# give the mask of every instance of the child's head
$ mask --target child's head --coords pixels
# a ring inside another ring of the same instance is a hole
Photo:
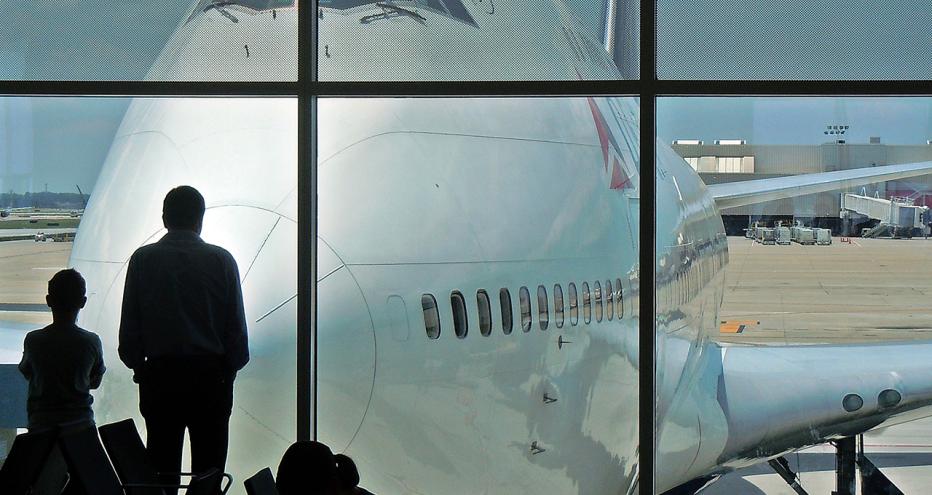
[[[343,454],[335,454],[334,459],[336,463],[338,481],[341,494],[349,494],[354,493],[360,481],[358,470],[353,460],[349,457]]]
[[[308,495],[329,494],[333,493],[337,482],[336,464],[331,449],[324,444],[314,441],[298,441],[291,445],[284,454],[280,462],[276,477],[276,484],[281,495]]]
[[[48,294],[46,297],[47,305],[55,312],[76,312],[83,308],[87,300],[85,295],[86,289],[85,281],[79,272],[73,269],[66,269],[56,273],[48,283]]]

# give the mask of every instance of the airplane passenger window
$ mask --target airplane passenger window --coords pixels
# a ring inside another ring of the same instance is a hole
[[[504,334],[508,335],[512,332],[513,324],[513,310],[510,292],[507,288],[502,288],[500,291],[500,301],[502,320],[502,329]]]
[[[568,286],[569,293],[570,317],[570,321],[571,325],[576,326],[578,322],[578,298],[577,291],[575,283],[571,282]]]
[[[602,298],[601,285],[599,281],[595,281],[593,288],[594,296],[594,301],[595,313],[597,322],[601,322],[603,318],[603,311]]]
[[[582,286],[583,298],[583,313],[584,321],[587,325],[591,322],[592,316],[591,302],[590,295],[590,291],[588,283],[584,282]]]
[[[434,296],[425,293],[422,297],[422,308],[427,336],[431,339],[439,339],[441,328],[438,308]]]
[[[605,310],[607,319],[610,321],[613,319],[614,315],[613,297],[614,297],[612,284],[610,280],[606,280],[605,287],[605,302],[606,308]]]
[[[541,330],[547,330],[549,323],[549,319],[548,296],[546,292],[546,289],[543,285],[539,285],[537,294],[538,300],[539,324]]]
[[[457,337],[461,339],[466,338],[468,331],[468,320],[465,300],[462,294],[455,290],[451,295],[451,303],[453,315],[454,331]]]
[[[615,285],[616,289],[615,294],[615,306],[618,319],[622,319],[624,317],[623,298],[622,283],[620,278],[616,278]]]
[[[530,302],[529,288],[522,286],[519,291],[519,301],[521,313],[521,324],[523,332],[527,332],[530,330],[532,322]]]
[[[564,324],[564,301],[562,287],[558,284],[554,284],[554,296],[555,318],[555,323],[558,328],[562,328]]]
[[[482,336],[488,336],[491,334],[492,322],[489,296],[485,290],[479,290],[477,293],[477,304],[479,316],[480,332]]]

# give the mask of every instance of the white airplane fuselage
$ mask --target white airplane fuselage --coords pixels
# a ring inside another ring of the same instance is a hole
[[[638,428],[638,111],[635,99],[469,99],[321,100],[319,113],[318,364],[318,432],[321,440],[357,459],[366,485],[378,493],[619,493],[636,487]],[[203,238],[228,248],[240,263],[253,359],[238,377],[229,468],[240,479],[272,464],[294,437],[296,246],[296,106],[292,99],[145,99],[135,101],[127,112],[83,218],[71,261],[88,278],[89,302],[80,322],[102,335],[112,365],[97,401],[98,422],[137,416],[135,387],[128,372],[114,361],[125,265],[132,251],[162,235],[159,210],[164,191],[182,182],[198,187],[209,201]],[[274,19],[266,12],[233,11],[237,24],[211,8],[181,25],[153,70],[152,79],[187,79],[202,70],[224,70],[209,54],[243,58],[240,45],[250,44],[249,68],[286,61],[293,53],[271,49],[297,22],[294,9],[278,9]],[[684,164],[671,164],[690,200],[668,199],[679,210],[656,230],[679,232],[695,244],[722,230],[711,208],[696,210],[690,204],[703,201],[700,181]],[[583,57],[578,49],[551,50],[552,64],[569,74],[610,75],[611,60],[586,61],[599,45],[593,44]],[[438,339],[427,338],[420,300],[425,293],[436,297],[442,330]],[[469,333],[462,339],[454,334],[450,301],[453,290],[465,296]],[[491,335],[481,335],[476,291],[485,289],[491,301]],[[504,335],[500,296],[503,287],[511,294],[513,332]],[[583,290],[588,283],[593,306],[597,282],[604,300],[610,283],[613,302],[588,309]],[[522,327],[520,287],[529,288],[531,324],[527,333]],[[549,328],[541,330],[538,286],[547,290]],[[566,306],[560,328],[554,304],[554,285],[560,285]],[[701,329],[688,313],[679,316],[692,343]],[[679,354],[665,379],[690,367]],[[570,309],[570,282],[577,288],[578,309]],[[321,22],[321,37],[341,35]],[[583,41],[562,23],[557,31]],[[405,19],[386,20],[392,30]]]
[[[638,481],[639,114],[634,98],[320,99],[317,125],[319,194],[317,409],[319,439],[357,460],[364,485],[376,493],[632,493]],[[80,324],[102,335],[110,367],[95,404],[99,423],[137,416],[136,391],[129,372],[115,360],[125,266],[133,250],[161,236],[160,207],[166,190],[183,183],[199,188],[208,202],[203,238],[230,250],[240,265],[253,359],[237,378],[229,467],[239,481],[276,462],[295,436],[297,208],[297,111],[295,99],[139,99],[130,106],[86,208],[71,259],[87,279],[89,300]],[[658,142],[657,183],[656,209],[656,269],[658,493],[718,470],[737,452],[720,396],[721,352],[708,338],[717,326],[727,254],[723,226],[713,199],[696,173],[668,147]],[[483,1],[470,6],[476,26],[429,9],[420,10],[423,21],[402,13],[361,23],[373,7],[321,10],[321,72],[352,79],[363,68],[367,79],[432,79],[454,60],[454,76],[467,77],[491,65],[516,79],[529,78],[517,63],[527,47],[493,41],[519,19],[537,21],[527,26],[546,73],[570,77],[618,77],[610,59],[574,27],[562,1],[495,3],[498,12],[481,17]],[[288,78],[273,69],[294,63],[295,8],[260,11],[230,5],[198,11],[181,24],[149,76],[154,79],[224,79],[232,68],[259,78]],[[434,298],[441,318],[439,338],[428,336],[422,297]],[[465,300],[465,335],[456,335],[452,297]],[[507,289],[513,323],[509,334],[502,314],[501,289]],[[522,286],[528,288],[529,329],[523,326]],[[489,295],[490,319],[479,309],[479,290]],[[563,294],[562,326],[555,293]],[[539,16],[542,5],[557,15]],[[393,35],[409,41],[385,44]],[[432,57],[439,51],[462,57]],[[457,34],[453,45],[443,29]],[[578,303],[572,308],[571,283]]]

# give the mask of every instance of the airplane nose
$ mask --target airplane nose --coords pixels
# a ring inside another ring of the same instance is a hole
[[[347,449],[361,427],[368,408],[373,389],[375,370],[375,337],[368,306],[358,285],[347,268],[324,242],[318,239],[318,251],[317,384],[318,388],[317,403],[318,438],[335,452],[341,452]]]

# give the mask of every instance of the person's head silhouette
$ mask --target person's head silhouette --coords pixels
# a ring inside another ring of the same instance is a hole
[[[162,217],[165,228],[170,231],[177,230],[183,230],[192,231],[200,234],[202,228],[205,209],[205,199],[194,187],[183,185],[170,190],[164,199]]]
[[[360,478],[357,467],[351,458],[343,454],[335,454],[334,459],[336,464],[339,493],[341,495],[347,494],[348,495],[356,493]]]
[[[45,299],[53,313],[53,317],[70,316],[73,322],[79,311],[86,305],[86,283],[80,273],[73,269],[66,269],[56,273],[48,283],[48,294]]]
[[[276,477],[276,484],[280,495],[329,495],[334,493],[337,483],[337,469],[333,454],[329,447],[321,443],[312,441],[300,441],[293,444],[286,450],[280,462]]]

